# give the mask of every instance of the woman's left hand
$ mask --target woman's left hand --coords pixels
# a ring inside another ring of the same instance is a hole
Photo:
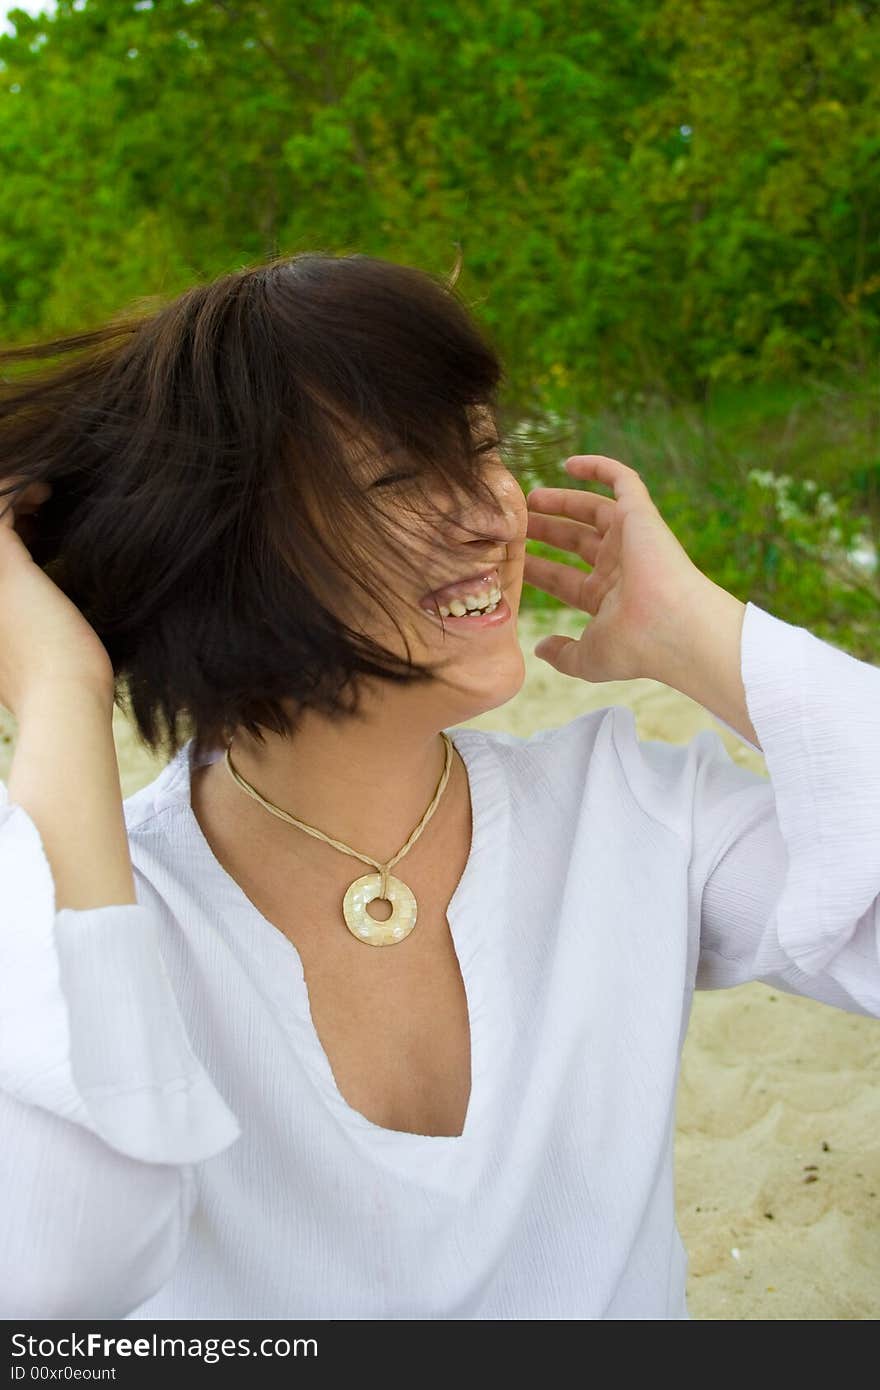
[[[578,639],[556,634],[542,639],[533,651],[560,672],[592,683],[642,677],[663,680],[686,640],[682,630],[701,595],[718,588],[693,563],[658,511],[638,471],[618,461],[601,455],[580,455],[567,458],[564,467],[574,478],[594,480],[613,488],[614,498],[581,489],[537,487],[526,496],[529,512],[527,538],[572,552],[592,566],[591,572],[526,553],[523,580],[592,616]]]

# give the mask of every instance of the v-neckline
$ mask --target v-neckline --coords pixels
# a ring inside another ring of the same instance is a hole
[[[292,1036],[324,1103],[346,1131],[370,1149],[377,1147],[387,1159],[398,1153],[402,1159],[425,1157],[424,1174],[430,1174],[432,1161],[471,1150],[486,1117],[498,1073],[511,1041],[509,1010],[504,1007],[506,975],[501,936],[506,915],[503,899],[509,850],[509,805],[498,753],[484,731],[465,727],[446,730],[466,769],[471,807],[471,844],[465,866],[447,906],[446,917],[466,996],[470,1044],[471,1086],[462,1133],[455,1135],[430,1135],[380,1126],[349,1104],[341,1094],[312,1017],[302,958],[293,943],[261,912],[216,857],[196,817],[191,801],[192,739],[183,747],[172,764],[164,796],[157,797],[157,807],[174,803],[183,814],[190,840],[217,892],[206,897],[225,899],[233,913],[237,933],[244,926],[254,940],[254,957],[259,960],[267,950],[279,956],[278,966],[272,963],[260,983],[286,1033]],[[209,763],[223,757],[218,748],[201,761]],[[442,1182],[442,1168],[433,1170],[436,1180]]]

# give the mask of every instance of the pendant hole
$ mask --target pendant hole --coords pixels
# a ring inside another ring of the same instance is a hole
[[[387,899],[376,898],[366,905],[366,912],[376,921],[386,921],[392,916],[393,908],[391,903]]]

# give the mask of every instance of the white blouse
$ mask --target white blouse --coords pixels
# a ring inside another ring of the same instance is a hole
[[[733,763],[717,733],[704,730],[683,746],[639,740],[628,707],[604,707],[528,737],[470,728],[448,730],[467,767],[474,819],[470,855],[447,912],[466,991],[471,1032],[472,1090],[461,1136],[425,1136],[378,1127],[342,1099],[311,1019],[301,960],[291,942],[262,916],[212,854],[190,806],[190,743],[150,783],[124,802],[138,904],[55,911],[53,877],[35,824],[0,783],[0,1124],[2,1128],[0,1315],[6,1319],[685,1319],[687,1258],[674,1221],[673,1148],[676,1086],[693,991],[757,980],[855,1013],[880,1016],[880,670],[748,603],[742,637],[742,677],[770,779]]]

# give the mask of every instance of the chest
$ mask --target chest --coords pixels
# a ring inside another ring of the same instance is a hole
[[[261,914],[292,943],[301,959],[312,1025],[343,1101],[382,1128],[426,1135],[460,1135],[464,1127],[471,1090],[471,1046],[467,995],[445,912],[467,864],[472,839],[469,801],[447,817],[429,846],[418,842],[392,871],[406,882],[417,899],[417,923],[411,934],[397,944],[378,948],[357,940],[347,928],[341,905],[350,882],[370,869],[356,860],[320,846],[314,866],[304,857],[292,875],[289,865],[252,855],[212,817],[207,803],[202,805],[194,781],[192,805],[211,851]],[[379,921],[388,916],[388,904],[373,902],[366,910]]]
[[[317,932],[335,940],[331,948],[324,941],[319,948],[276,913],[301,956],[313,1026],[331,1068],[337,1088],[347,1104],[383,1128],[433,1135],[458,1135],[463,1131],[471,1085],[470,1037],[467,999],[446,916],[443,895],[432,897],[410,882],[418,900],[418,924],[406,940],[390,947],[372,947],[353,939],[341,920],[341,902],[321,912]]]

